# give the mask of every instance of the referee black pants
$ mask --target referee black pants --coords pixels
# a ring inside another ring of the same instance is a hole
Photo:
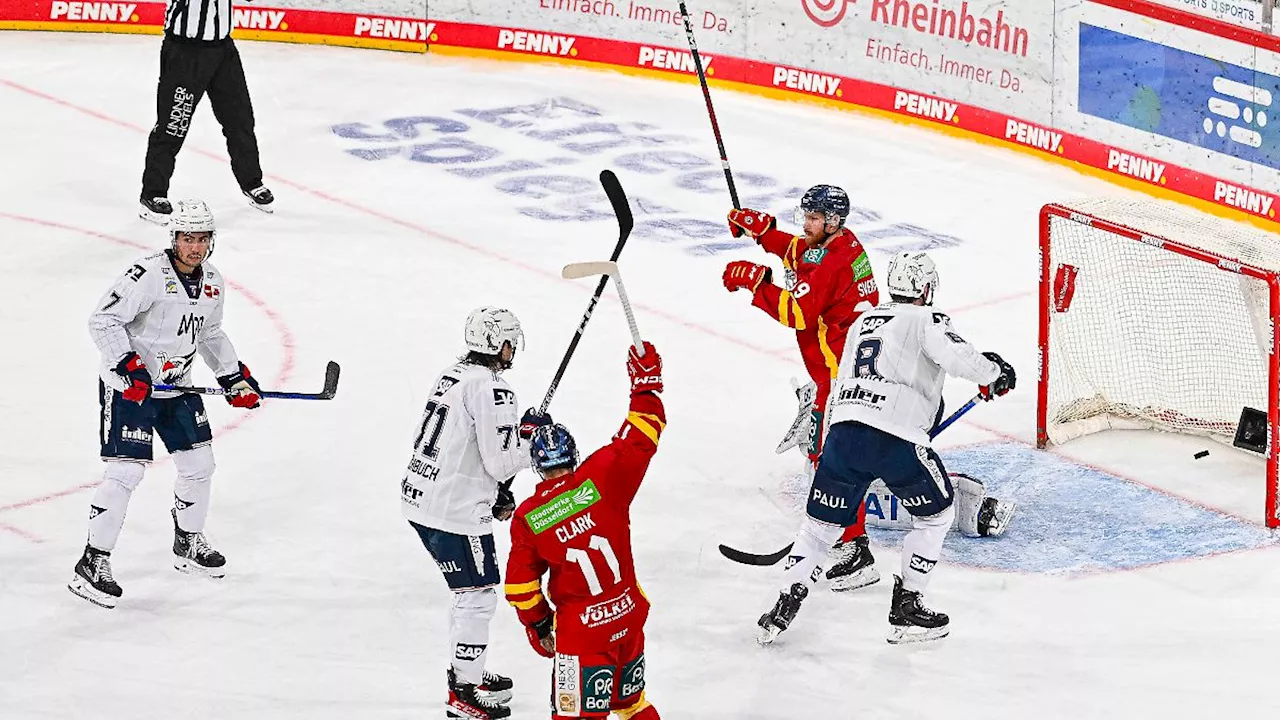
[[[160,70],[157,94],[157,120],[149,137],[142,183],[142,198],[167,197],[177,155],[184,142],[194,110],[204,95],[208,95],[214,114],[222,127],[236,180],[243,191],[252,190],[263,184],[251,101],[238,50],[230,38],[211,42],[181,38],[166,34],[161,47]]]

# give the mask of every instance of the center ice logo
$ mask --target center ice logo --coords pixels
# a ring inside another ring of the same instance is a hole
[[[857,0],[801,0],[802,6],[807,16],[816,24],[822,27],[832,27],[840,23],[845,16],[849,6],[855,4]]]

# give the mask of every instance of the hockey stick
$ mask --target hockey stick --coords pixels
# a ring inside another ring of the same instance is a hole
[[[722,164],[733,206],[736,210],[742,208],[739,200],[726,152],[712,102],[706,75],[696,43],[691,19],[684,0],[680,0],[679,5],[685,27],[687,39],[703,93],[711,125],[720,155]]]
[[[758,566],[771,566],[783,559],[792,548],[795,543],[790,543],[776,552],[764,554],[756,554],[738,550],[723,544],[719,544],[719,550],[727,559],[742,564]],[[982,395],[975,395],[972,399],[936,426],[930,434],[930,439],[935,438],[948,427],[976,406]]]
[[[308,393],[273,391],[262,391],[258,393],[261,398],[278,399],[321,400],[331,400],[336,394],[340,371],[340,366],[335,362],[331,361],[327,364],[323,389],[317,393]],[[219,395],[223,396],[237,394],[237,391],[222,388],[177,386],[160,384],[153,386],[153,391],[167,391],[208,395]]]
[[[643,343],[636,322],[633,311],[626,292],[617,263],[612,261],[599,261],[569,264],[562,269],[562,276],[567,279],[574,279],[598,275],[603,275],[613,278],[635,347],[640,357],[644,355]]]
[[[634,219],[625,193],[614,173],[606,169],[600,173],[599,179],[612,206],[619,226],[619,238],[609,261],[616,262],[634,226]],[[575,333],[547,390],[539,409],[541,414],[545,414],[589,321],[602,295],[609,277],[605,275],[600,280]]]

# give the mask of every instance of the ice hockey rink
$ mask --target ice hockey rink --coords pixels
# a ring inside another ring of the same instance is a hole
[[[872,533],[883,583],[846,595],[815,591],[790,631],[766,649],[754,643],[755,619],[775,601],[779,569],[732,565],[715,550],[719,542],[764,552],[789,541],[798,517],[778,488],[799,470],[800,454],[772,452],[796,411],[788,379],[803,375],[792,335],[720,284],[726,261],[765,257],[722,227],[729,202],[698,87],[574,67],[242,42],[268,184],[277,195],[275,216],[255,212],[238,193],[208,103],[198,109],[170,195],[206,198],[220,221],[214,262],[233,283],[224,327],[265,388],[318,390],[326,360],[342,363],[342,384],[333,402],[274,401],[247,415],[210,399],[217,463],[208,536],[228,558],[228,577],[210,582],[174,572],[170,561],[172,464],[159,449],[112,558],[125,597],[112,612],[88,604],[65,589],[84,541],[87,502],[101,470],[97,454],[96,352],[84,325],[95,300],[134,259],[166,247],[166,233],[136,218],[138,181],[153,111],[158,38],[0,33],[0,324],[5,369],[0,421],[0,718],[415,718],[443,716],[448,595],[437,569],[399,515],[399,484],[430,382],[462,349],[462,320],[473,306],[506,305],[522,319],[527,343],[507,376],[525,405],[537,404],[580,318],[594,284],[559,279],[562,264],[608,257],[618,232],[595,176],[612,167],[630,196],[638,225],[620,260],[642,333],[664,353],[669,427],[633,510],[637,572],[655,607],[647,628],[648,697],[667,718],[1186,718],[1259,716],[1275,707],[1280,551],[1262,524],[1263,462],[1202,439],[1111,432],[1035,452],[1037,210],[1047,202],[1131,191],[1026,155],[874,117],[716,90],[716,108],[744,203],[788,217],[804,188],[822,182],[845,186],[856,208],[850,224],[868,246],[878,275],[896,250],[927,247],[941,268],[936,304],[979,349],[999,351],[1020,373],[1016,392],[973,411],[937,441],[949,469],[970,471],[1021,508],[1003,539],[950,539],[926,601],[952,617],[952,637],[927,646],[891,647],[883,639],[899,536]],[[591,323],[550,409],[588,451],[607,441],[625,414],[628,331],[611,289]],[[494,622],[489,666],[516,680],[513,717],[546,717],[550,666],[528,648],[513,611],[502,605]],[[975,389],[953,380],[947,405],[957,408]],[[527,471],[515,483],[518,498],[534,487]]]

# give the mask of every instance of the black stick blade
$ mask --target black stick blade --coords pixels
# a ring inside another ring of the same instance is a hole
[[[611,259],[615,261],[624,241],[630,234],[634,226],[634,220],[627,197],[616,175],[611,170],[605,169],[600,174],[599,179],[611,204],[619,225],[620,239],[614,255]]]
[[[320,395],[326,399],[332,399],[336,394],[339,380],[340,370],[339,364],[333,361],[329,361],[326,368],[324,387]]]
[[[759,555],[738,550],[723,544],[719,545],[720,553],[730,560],[742,564],[757,566],[772,566],[784,558],[793,547],[793,543],[789,543],[783,548],[773,553]]]

